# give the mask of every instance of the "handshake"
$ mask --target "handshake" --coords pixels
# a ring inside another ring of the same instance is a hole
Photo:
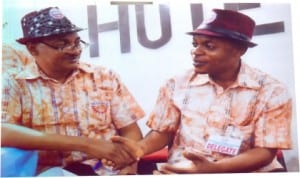
[[[114,149],[110,150],[108,150],[108,154],[103,158],[101,159],[102,165],[110,167],[114,170],[118,170],[130,165],[139,161],[142,156],[144,156],[144,152],[142,148],[136,141],[120,136],[115,136],[111,137],[112,144],[114,145]]]

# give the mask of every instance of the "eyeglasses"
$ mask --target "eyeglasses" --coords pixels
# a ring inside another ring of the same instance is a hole
[[[42,43],[51,48],[57,50],[61,52],[67,52],[71,51],[75,49],[80,49],[80,50],[88,47],[89,45],[88,43],[82,40],[79,40],[78,42],[74,44],[69,44],[71,43],[61,46],[56,46],[48,43],[44,41],[39,42]]]

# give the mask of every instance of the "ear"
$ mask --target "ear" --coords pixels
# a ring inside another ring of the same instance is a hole
[[[243,56],[246,52],[248,48],[248,46],[242,42],[235,40],[227,39],[232,46],[234,47],[237,52],[239,56]]]
[[[240,49],[240,53],[242,57],[244,54],[245,54],[248,49],[249,48],[245,46],[241,46]]]
[[[239,56],[243,56],[246,52],[248,48],[247,46],[241,43],[235,43],[233,44]]]
[[[33,43],[29,42],[26,44],[26,47],[29,52],[32,56],[36,56],[40,53],[39,52],[37,48],[37,43]]]

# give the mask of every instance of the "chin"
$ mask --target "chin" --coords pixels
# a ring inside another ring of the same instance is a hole
[[[199,68],[194,68],[194,72],[198,74],[207,74],[208,72],[209,71],[198,69]]]
[[[68,72],[73,71],[74,71],[78,69],[78,66],[76,65],[68,65],[70,66],[65,66],[61,68],[61,69],[65,71],[70,71]]]
[[[70,64],[69,63],[68,68],[73,69],[77,69],[79,66],[79,62],[75,62]]]

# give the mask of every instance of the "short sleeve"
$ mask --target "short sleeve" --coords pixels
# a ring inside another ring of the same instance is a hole
[[[27,52],[20,50],[15,49],[12,47],[8,45],[3,45],[2,50],[2,72],[9,72],[15,74],[16,74],[21,71],[22,71],[24,66],[34,61],[34,60]]]
[[[1,122],[4,122],[16,124],[22,124],[21,109],[20,92],[19,92],[17,83],[14,78],[10,75],[6,73],[5,73],[3,74],[2,75],[2,96],[1,101],[2,99],[2,105],[1,112],[2,118]]]
[[[175,88],[175,81],[171,79],[162,87],[160,88],[158,97],[155,105],[153,110],[148,119],[147,124],[151,129],[163,132],[173,132],[177,130],[180,118],[181,113],[174,103],[173,98],[173,96]]]
[[[272,91],[268,98],[265,102],[264,108],[256,124],[255,139],[255,145],[261,147],[277,148],[284,149],[288,149],[292,147],[291,130],[292,106],[292,101],[290,96],[286,88],[282,86],[278,86],[274,87],[266,87],[268,91]]]
[[[129,91],[126,86],[122,83],[118,75],[114,73],[111,72],[112,85],[113,89],[113,94],[111,106],[112,112],[112,118],[116,127],[121,128],[133,123],[142,118],[145,114],[143,110],[139,104],[137,102],[134,97]]]

